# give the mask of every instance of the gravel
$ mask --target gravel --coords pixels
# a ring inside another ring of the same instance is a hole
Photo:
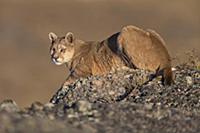
[[[111,133],[173,133],[196,133],[200,132],[200,70],[198,66],[183,64],[176,67],[176,71],[174,71],[174,84],[171,86],[163,86],[160,81],[160,76],[150,81],[147,79],[154,73],[144,70],[136,70],[124,68],[118,70],[102,76],[93,76],[76,80],[75,82],[64,88],[61,87],[52,97],[49,103],[43,104],[39,102],[32,103],[29,107],[20,109],[14,101],[10,100],[5,100],[0,103],[0,132],[18,132],[22,133],[33,132],[41,132],[80,133],[102,133],[106,132]]]

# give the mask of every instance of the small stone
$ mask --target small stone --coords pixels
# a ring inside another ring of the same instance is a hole
[[[153,103],[147,103],[149,104],[145,104],[145,108],[148,110],[151,110],[153,107]]]
[[[53,108],[55,105],[51,103],[46,103],[44,106],[44,107],[49,108]]]
[[[78,114],[76,113],[74,114],[68,114],[67,117],[70,118],[78,118]]]
[[[46,103],[44,106],[44,110],[48,112],[49,112],[51,109],[52,111],[55,106],[55,104],[51,103]]]
[[[77,102],[78,110],[78,111],[83,112],[85,112],[91,110],[92,106],[91,108],[91,103],[87,102],[89,101],[83,100],[81,100]]]
[[[50,120],[55,120],[55,116],[53,114],[49,114],[47,115]]]
[[[92,81],[92,84],[95,85],[100,88],[103,84],[103,81],[99,80],[96,80]]]
[[[163,105],[159,102],[155,104],[158,106],[160,106]]]
[[[43,108],[43,104],[39,102],[34,102],[33,104],[32,102],[31,109],[34,110],[42,110]]]
[[[188,76],[186,76],[186,80],[188,85],[192,85],[193,83],[192,77]]]
[[[107,92],[110,94],[108,95],[114,95],[115,93],[115,91],[111,90]]]
[[[9,100],[4,100],[4,101],[0,103],[0,111],[3,110],[7,111],[8,112],[15,112],[19,111],[19,107],[17,105],[15,101],[8,99]]]

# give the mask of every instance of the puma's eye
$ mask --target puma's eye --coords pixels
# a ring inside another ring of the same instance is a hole
[[[61,49],[60,52],[65,52],[65,49]]]

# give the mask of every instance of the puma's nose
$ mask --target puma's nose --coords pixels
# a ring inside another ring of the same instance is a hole
[[[54,57],[54,58],[57,62],[58,58],[58,57]]]
[[[57,54],[54,54],[53,57],[56,61],[58,58],[59,58]]]

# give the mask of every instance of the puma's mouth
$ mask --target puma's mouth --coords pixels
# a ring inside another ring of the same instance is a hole
[[[54,64],[58,65],[62,65],[64,63],[59,62],[55,59],[53,57],[52,62],[53,60]]]

